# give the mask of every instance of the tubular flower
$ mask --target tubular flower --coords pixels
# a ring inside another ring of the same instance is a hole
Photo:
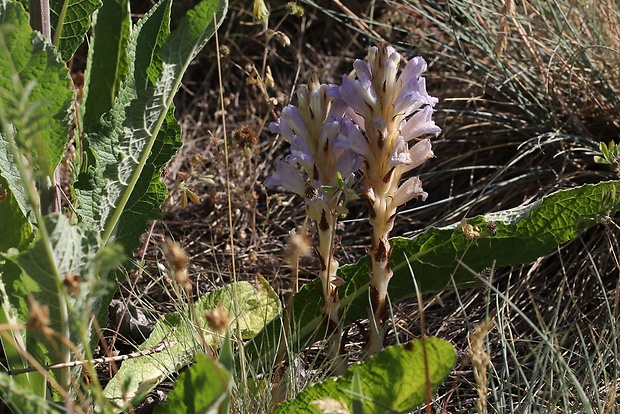
[[[291,153],[283,160],[277,160],[275,173],[264,182],[268,186],[279,185],[299,195],[305,200],[307,216],[316,223],[318,231],[318,244],[316,250],[319,257],[321,266],[319,275],[323,284],[324,311],[330,326],[334,334],[329,344],[329,353],[334,358],[336,372],[341,374],[346,365],[340,355],[340,337],[338,285],[337,271],[339,264],[333,257],[337,217],[343,212],[343,204],[350,194],[349,183],[362,164],[363,158],[351,148],[347,126],[343,121],[343,115],[347,108],[342,101],[334,102],[327,92],[334,87],[320,84],[315,74],[311,74],[307,87],[300,87],[297,93],[298,105],[285,107],[278,122],[270,124],[270,130],[283,136],[291,145]]]
[[[350,141],[350,148],[364,158],[362,192],[368,201],[370,222],[373,228],[372,248],[367,251],[372,265],[372,304],[376,326],[382,327],[387,315],[385,304],[388,284],[391,277],[390,260],[391,249],[388,239],[398,207],[415,198],[426,199],[427,195],[423,190],[420,177],[413,177],[401,183],[402,176],[434,156],[429,139],[420,139],[425,134],[440,134],[441,130],[432,120],[433,106],[439,101],[427,93],[425,80],[421,75],[427,68],[426,62],[419,56],[408,61],[400,71],[402,57],[391,46],[383,45],[379,48],[372,47],[367,61],[356,60],[354,64],[355,74],[352,78],[344,74],[341,87],[329,89],[335,100],[342,100],[349,108],[343,113],[347,120],[343,123]],[[377,351],[382,347],[383,333],[379,328],[371,338],[371,351]]]

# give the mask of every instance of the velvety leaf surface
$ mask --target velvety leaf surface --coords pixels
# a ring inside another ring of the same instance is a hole
[[[389,412],[404,413],[412,410],[425,402],[427,389],[433,394],[452,369],[456,361],[455,351],[449,343],[443,340],[431,337],[424,340],[418,340],[402,345],[391,346],[363,362],[352,365],[342,377],[328,379],[320,383],[310,386],[293,400],[277,406],[273,414],[298,413],[323,413],[312,403],[327,398],[344,403],[353,413],[353,400],[362,405],[364,414],[381,414]],[[353,378],[358,384],[352,389]],[[426,363],[424,355],[424,343],[426,348]]]
[[[44,147],[44,154],[33,157],[37,163],[41,163],[44,155],[48,165],[42,169],[52,171],[60,161],[64,153],[69,131],[69,113],[74,93],[70,90],[71,82],[67,67],[55,50],[38,32],[33,32],[30,28],[28,15],[19,3],[2,0],[0,4],[0,99],[11,124],[16,130],[17,144],[26,152],[32,152],[34,147],[31,141],[31,132],[36,130]],[[25,108],[34,109],[31,114],[17,109],[17,103],[24,99],[27,94]],[[9,179],[0,169],[0,174]],[[36,121],[36,129],[32,124]],[[5,156],[0,161],[6,161]]]
[[[92,32],[90,39],[87,66],[84,76],[84,84],[82,102],[80,106],[83,132],[89,133],[93,125],[98,123],[102,115],[112,109],[122,81],[128,73],[129,67],[129,59],[127,55],[127,48],[131,27],[129,4],[128,0],[106,0],[93,15]]]
[[[173,116],[173,98],[179,87],[183,73],[191,61],[204,46],[217,28],[213,23],[213,13],[218,15],[218,26],[227,10],[227,2],[214,0],[203,1],[187,14],[176,30],[169,35],[170,0],[158,3],[138,23],[131,33],[127,47],[127,55],[130,62],[127,75],[121,83],[113,108],[102,117],[101,129],[94,128],[88,136],[88,143],[93,155],[94,163],[81,173],[75,186],[80,202],[80,214],[102,232],[104,244],[114,235],[129,253],[139,245],[139,237],[145,229],[147,221],[160,217],[159,206],[166,196],[166,188],[159,180],[162,168],[176,152],[181,143],[180,130]]]
[[[2,320],[24,324],[39,321],[61,335],[65,335],[76,345],[79,352],[83,351],[84,338],[88,339],[91,329],[90,311],[96,313],[101,306],[101,298],[112,286],[105,281],[106,272],[119,264],[119,258],[106,255],[104,250],[100,250],[100,241],[98,233],[82,224],[72,226],[64,215],[52,214],[45,217],[44,223],[49,239],[49,246],[39,232],[35,243],[28,249],[22,252],[12,249],[1,257],[7,261],[0,268],[2,275]],[[13,331],[25,345],[26,351],[41,364],[62,363],[64,355],[57,351],[62,348],[59,338],[44,335],[40,330],[32,329],[25,331]],[[27,379],[32,394],[45,396],[45,379],[37,372],[16,377],[20,380]],[[11,370],[29,367],[29,363],[10,347],[6,350]],[[49,310],[49,319],[46,323],[45,318],[33,319],[30,311],[38,307]]]
[[[49,236],[50,244],[49,249],[45,244],[44,240],[39,237],[30,249],[20,253],[13,249],[3,257],[18,265],[21,270],[19,273],[9,272],[3,275],[4,287],[12,307],[23,323],[29,320],[29,307],[28,296],[31,295],[38,303],[49,307],[50,315],[49,326],[57,332],[63,332],[63,316],[67,311],[61,310],[65,299],[69,301],[68,323],[73,340],[79,342],[80,329],[83,325],[85,315],[82,310],[87,309],[97,312],[98,299],[105,290],[105,270],[111,267],[110,263],[102,263],[103,254],[99,250],[100,242],[98,233],[84,225],[71,225],[64,215],[52,214],[45,217],[45,225]],[[40,364],[56,362],[57,356],[47,340],[43,339],[33,331],[28,333],[27,348],[34,355],[38,355]],[[79,277],[74,290],[69,291],[68,283],[63,283],[72,275]],[[118,259],[108,257],[105,261],[115,260],[118,266]],[[81,310],[73,315],[71,309]]]
[[[16,186],[10,186],[7,180],[0,175],[0,195],[4,194],[6,198],[0,202],[0,233],[3,237],[0,237],[0,252],[6,251],[10,248],[16,248],[21,251],[26,248],[32,239],[33,235],[33,231],[32,226],[27,219],[17,200],[15,191]],[[3,150],[0,147],[0,155]],[[0,171],[1,174],[6,171]],[[2,137],[0,135],[0,142]]]
[[[477,228],[481,236],[473,240],[468,240],[459,223],[445,228],[432,228],[413,238],[395,238],[391,240],[394,250],[392,256],[392,267],[394,274],[389,287],[390,299],[395,302],[412,297],[416,294],[412,271],[421,290],[427,292],[453,287],[450,281],[453,275],[455,283],[461,286],[474,283],[477,277],[464,267],[459,261],[475,272],[480,272],[486,267],[514,266],[527,263],[547,254],[555,247],[576,237],[599,223],[601,217],[614,214],[620,210],[620,181],[608,181],[560,191],[528,205],[467,220],[470,226]],[[322,338],[325,334],[321,309],[320,282],[318,279],[302,287],[293,302],[294,322],[299,329],[294,329],[295,335],[290,342],[292,349],[302,349],[311,341]],[[366,257],[354,264],[341,267],[338,274],[346,281],[339,290],[345,323],[368,317],[369,264]],[[280,319],[276,319],[246,346],[250,358],[259,365],[271,360],[276,349],[281,326]],[[491,223],[495,230],[494,235],[486,226]]]
[[[194,305],[198,321],[194,325],[186,313],[177,312],[168,314],[158,321],[148,339],[140,346],[141,350],[151,349],[163,343],[167,344],[166,350],[161,352],[130,359],[125,361],[118,372],[105,388],[104,395],[120,406],[135,396],[138,390],[144,388],[144,383],[149,388],[153,387],[168,376],[192,362],[196,354],[202,350],[202,338],[209,345],[219,344],[222,336],[211,331],[204,317],[205,313],[219,307],[225,309],[231,318],[231,328],[237,331],[237,325],[244,338],[250,338],[261,330],[263,326],[280,313],[280,300],[267,281],[259,276],[256,287],[247,282],[238,282],[205,294]],[[202,329],[202,337],[197,330],[196,325]]]
[[[222,366],[204,354],[196,354],[195,364],[181,374],[174,384],[174,389],[168,394],[165,402],[157,406],[154,412],[158,414],[199,413],[216,412],[227,397],[232,374]]]
[[[91,16],[102,4],[102,0],[50,0],[50,17],[52,29],[52,37],[54,45],[56,45],[64,61],[69,61],[77,49],[83,41],[85,36],[91,25]]]

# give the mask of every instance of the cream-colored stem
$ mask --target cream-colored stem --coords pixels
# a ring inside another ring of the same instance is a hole
[[[334,283],[339,265],[337,261],[333,258],[335,233],[337,215],[333,213],[329,213],[324,211],[321,219],[317,224],[319,231],[319,241],[317,250],[321,258],[321,266],[320,275],[324,300],[324,313],[327,317],[328,331],[328,340],[327,351],[332,363],[333,371],[334,375],[342,375],[346,369],[346,360],[340,351],[341,344],[342,328],[339,315],[339,305],[338,286]]]
[[[367,195],[370,209],[370,223],[373,229],[372,246],[368,253],[371,264],[371,294],[372,316],[369,350],[372,355],[378,352],[383,348],[383,342],[385,331],[385,325],[387,317],[386,301],[388,286],[393,273],[390,266],[391,252],[391,246],[389,240],[389,236],[393,227],[396,211],[396,207],[393,202],[393,195],[396,191],[400,176],[399,171],[394,171],[387,183],[384,178],[387,171],[380,170],[376,177],[371,177],[368,181],[369,188],[373,189],[372,196]]]

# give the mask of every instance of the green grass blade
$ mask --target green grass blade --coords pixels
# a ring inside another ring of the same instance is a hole
[[[323,413],[312,403],[328,398],[345,404],[353,413],[353,399],[361,400],[364,414],[395,413],[408,412],[425,403],[428,386],[433,394],[452,369],[456,361],[456,353],[447,341],[431,337],[405,344],[389,347],[362,363],[352,365],[342,377],[329,379],[311,386],[297,396],[294,400],[278,405],[273,414],[298,413]],[[356,392],[355,399],[351,387],[354,376],[358,376],[361,383],[362,393]],[[424,354],[423,343],[426,347],[426,364]],[[428,372],[428,383],[426,373]]]
[[[83,41],[85,36],[91,25],[91,16],[102,4],[102,0],[51,0],[49,1],[53,43],[56,47],[61,55],[64,61],[69,61],[77,49]]]

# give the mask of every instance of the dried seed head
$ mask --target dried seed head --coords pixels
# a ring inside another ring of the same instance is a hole
[[[472,362],[475,380],[479,398],[477,402],[478,412],[486,412],[486,398],[488,389],[487,374],[487,369],[490,362],[490,355],[485,343],[485,338],[494,325],[494,319],[487,319],[475,326],[473,332],[469,332],[469,343],[468,352]]]
[[[497,223],[493,221],[491,221],[486,223],[487,230],[490,235],[496,235],[497,231]]]
[[[173,271],[174,278],[177,283],[186,290],[191,289],[191,282],[188,275],[189,258],[186,252],[176,243],[170,239],[166,238],[163,248],[166,257]]]
[[[202,166],[205,162],[205,158],[202,154],[194,152],[195,153],[190,154],[189,159],[190,165],[194,166],[192,167],[197,167]]]
[[[225,331],[229,325],[231,320],[228,314],[227,310],[221,307],[217,307],[212,310],[205,313],[205,317],[209,328],[216,332],[221,333],[225,332]]]
[[[83,280],[82,276],[73,274],[67,271],[65,279],[63,282],[70,296],[76,296],[79,291],[79,285]]]
[[[312,251],[312,247],[310,238],[306,235],[300,234],[294,231],[290,232],[289,247],[287,253],[287,257],[300,257],[309,255]]]
[[[479,228],[473,226],[467,223],[467,219],[463,218],[460,223],[461,224],[461,228],[467,240],[470,241],[476,239],[480,237]]]
[[[48,327],[50,323],[50,313],[48,305],[42,305],[35,299],[33,295],[29,294],[28,297],[29,306],[29,310],[28,314],[29,320],[26,326],[30,329],[38,331],[45,331]]]
[[[255,148],[258,138],[256,133],[253,128],[246,124],[245,124],[240,128],[234,129],[232,133],[232,140],[234,144],[241,148],[245,149],[249,149],[253,150]]]

